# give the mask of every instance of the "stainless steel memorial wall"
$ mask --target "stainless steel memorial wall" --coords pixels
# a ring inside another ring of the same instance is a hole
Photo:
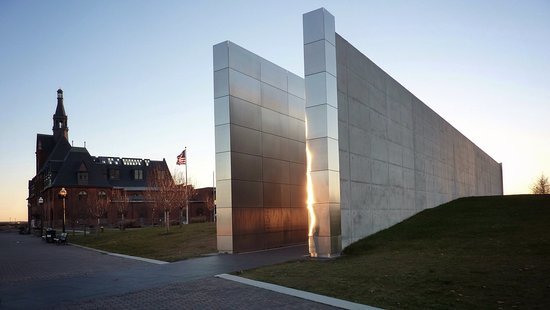
[[[314,188],[340,188],[339,201],[331,200],[330,204],[340,208],[332,208],[330,213],[317,209],[319,223],[333,223],[336,218],[341,218],[341,229],[324,229],[331,241],[327,246],[320,245],[316,250],[318,256],[329,256],[338,255],[342,248],[357,240],[395,224],[427,208],[431,208],[460,197],[482,195],[502,195],[502,166],[494,160],[334,31],[335,27],[334,17],[323,8],[304,14],[304,60],[306,72],[306,112],[308,129],[317,127],[330,128],[337,116],[337,137],[330,140],[336,141],[338,152],[334,147],[312,151],[314,158],[338,158],[338,164],[330,164],[328,170],[339,172],[340,182],[339,187],[332,182],[312,179]],[[320,94],[326,95],[327,104],[333,107],[321,113],[308,107],[318,104]],[[309,83],[310,76],[319,75],[318,71],[326,77],[324,81]],[[317,136],[310,135],[308,130],[307,141],[309,147]],[[337,242],[341,234],[341,245]]]
[[[219,251],[232,253],[270,248],[306,242],[308,225],[306,201],[305,103],[304,80],[231,42],[227,41],[214,46],[214,76],[217,201],[217,239]]]
[[[335,18],[326,10],[322,8],[305,14],[303,20],[305,80],[230,42],[224,42],[214,46],[214,78],[217,192],[217,229],[218,251],[231,253],[269,248],[309,241],[311,256],[336,257],[346,245],[393,225],[423,210],[464,196],[503,195],[502,166],[335,32]],[[306,182],[311,194],[306,198]],[[309,159],[306,168],[306,149]]]

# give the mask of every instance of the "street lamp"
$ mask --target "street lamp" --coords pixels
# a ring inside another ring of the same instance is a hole
[[[63,217],[62,228],[62,232],[65,233],[65,225],[66,215],[65,208],[66,210],[65,203],[65,199],[67,195],[67,192],[65,188],[63,188],[59,191],[58,195],[60,199],[61,197],[63,200]]]
[[[41,217],[40,221],[41,229],[41,237],[43,234],[43,230],[44,212],[43,206],[44,202],[44,199],[41,197],[39,197],[38,202],[39,205],[41,210]]]

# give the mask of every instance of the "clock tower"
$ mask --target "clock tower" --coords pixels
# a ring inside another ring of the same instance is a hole
[[[57,91],[57,107],[54,115],[53,116],[53,129],[52,127],[54,139],[56,142],[60,140],[61,136],[68,140],[68,135],[67,116],[64,109],[63,100],[63,92],[60,88]]]

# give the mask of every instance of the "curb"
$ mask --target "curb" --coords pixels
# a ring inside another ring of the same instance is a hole
[[[136,260],[160,265],[165,264],[169,264],[169,262],[146,258],[127,255],[116,253],[109,252],[88,247],[72,243],[67,243],[70,245],[88,250],[89,250],[112,256],[113,256]]]
[[[335,298],[298,290],[277,285],[253,280],[227,274],[220,274],[215,276],[215,277],[236,282],[247,285],[269,290],[279,293],[296,297],[335,307],[346,309],[354,309],[377,310],[381,308],[373,307],[366,305],[351,302]]]

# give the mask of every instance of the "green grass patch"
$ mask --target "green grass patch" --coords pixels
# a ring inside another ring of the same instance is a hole
[[[106,251],[135,256],[148,258],[171,262],[216,252],[216,227],[215,223],[199,223],[180,226],[172,226],[167,234],[164,227],[151,227],[135,229],[117,230],[106,230],[101,233],[88,235],[78,234],[74,236],[69,232],[69,242]]]
[[[520,195],[516,196],[463,198],[438,207],[424,211],[397,225],[354,243],[344,250],[344,255],[336,259],[326,260],[307,259],[243,272],[241,276],[384,308],[390,309],[483,309],[513,308],[526,309],[550,309],[550,195]]]

